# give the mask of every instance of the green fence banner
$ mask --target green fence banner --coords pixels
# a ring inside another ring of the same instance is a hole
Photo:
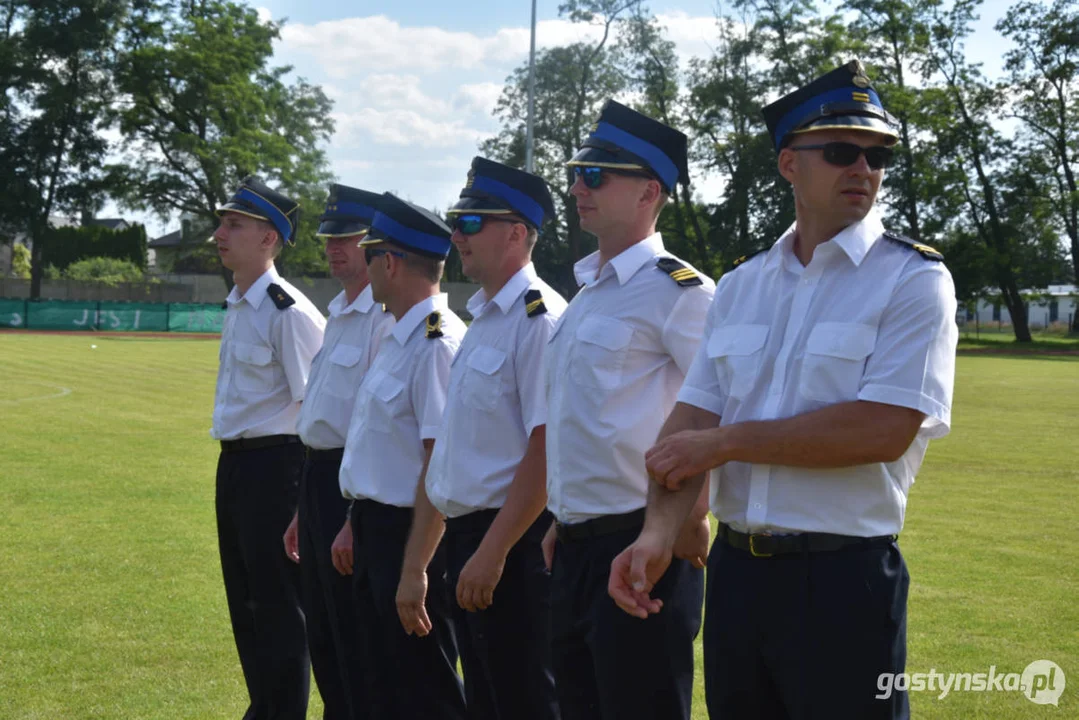
[[[0,299],[0,327],[46,330],[81,330],[119,332],[128,331],[217,333],[221,332],[225,311],[220,305],[185,303],[143,303],[104,301],[30,301],[18,299]]]

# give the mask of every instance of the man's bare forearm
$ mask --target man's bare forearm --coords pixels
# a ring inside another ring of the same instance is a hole
[[[777,420],[743,422],[715,429],[721,463],[733,461],[814,469],[840,468],[878,462],[892,462],[901,457],[913,440],[924,417],[920,412],[908,408],[865,401],[855,401],[830,406],[804,414]]]
[[[677,491],[672,491],[654,482],[649,484],[645,530],[659,532],[673,545],[684,525],[693,522],[699,522],[708,513],[708,493],[707,472],[688,479]],[[675,433],[687,430],[706,430],[719,424],[721,418],[713,413],[684,403],[677,403],[661,429],[657,441]]]

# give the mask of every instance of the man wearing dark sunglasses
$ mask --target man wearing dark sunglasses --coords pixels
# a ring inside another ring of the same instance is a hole
[[[376,717],[459,720],[466,717],[463,690],[456,669],[458,651],[448,605],[452,596],[446,585],[444,549],[435,541],[418,567],[403,566],[404,551],[412,523],[413,510],[444,410],[450,366],[466,327],[450,309],[439,285],[446,256],[450,250],[450,228],[433,213],[386,193],[381,197],[367,236],[363,240],[373,300],[384,304],[396,322],[358,388],[340,470],[341,493],[353,501],[349,519],[353,535],[352,572],[357,615],[363,635],[364,669],[369,670]]]
[[[372,296],[362,249],[358,245],[370,226],[380,195],[341,185],[333,184],[316,235],[324,240],[331,275],[341,283],[343,289],[329,304],[329,317],[321,347],[312,364],[305,395],[296,429],[306,449],[298,508],[284,537],[286,555],[300,566],[301,596],[313,673],[324,705],[323,720],[359,720],[369,717],[370,700],[363,688],[369,674],[363,668],[351,586],[352,527],[347,521],[348,501],[340,495],[339,470],[357,388],[393,325],[394,320]],[[332,550],[342,519],[347,519],[340,549]]]
[[[949,432],[957,337],[955,288],[939,252],[885,230],[873,204],[898,133],[859,61],[852,61],[763,109],[778,156],[779,171],[793,186],[796,222],[776,243],[721,278],[708,319],[706,334],[660,442],[648,452],[648,468],[654,478],[645,530],[612,566],[610,593],[627,612],[641,618],[668,611],[648,595],[662,578],[682,519],[691,509],[708,472],[713,469],[711,508],[720,524],[709,559],[704,640],[706,697],[712,718],[909,718],[906,692],[880,696],[881,677],[905,671],[908,573],[896,540],[904,521],[908,493],[930,441]]]
[[[547,346],[548,423],[547,427],[548,507],[556,519],[545,541],[545,553],[552,572],[552,624],[553,664],[563,720],[602,718],[659,718],[674,720],[690,718],[694,666],[693,640],[699,630],[703,588],[702,570],[709,532],[703,512],[686,526],[685,543],[659,591],[669,613],[640,623],[619,610],[606,591],[611,560],[636,537],[643,523],[649,483],[643,453],[653,443],[695,353],[715,285],[666,251],[655,223],[666,200],[687,172],[686,135],[611,100],[606,104],[589,138],[569,163],[575,178],[571,188],[583,228],[597,237],[599,249],[573,267],[581,290],[569,305]]]
[[[419,567],[441,535],[444,516],[449,586],[457,591],[454,611],[470,720],[555,720],[559,717],[550,660],[549,576],[545,569],[540,541],[551,521],[544,509],[546,498],[545,425],[547,417],[542,354],[552,329],[567,303],[537,275],[530,258],[542,223],[555,212],[547,184],[539,177],[477,156],[457,203],[449,212],[454,230],[452,241],[460,254],[463,272],[483,287],[467,303],[473,319],[451,369],[445,416],[437,436],[425,483],[420,488],[404,567]]]

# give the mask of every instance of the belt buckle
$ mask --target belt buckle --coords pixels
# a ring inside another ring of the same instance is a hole
[[[771,534],[749,534],[749,548],[750,552],[753,557],[772,557],[774,553],[769,553],[759,552],[756,548],[756,541],[760,538],[770,538]]]

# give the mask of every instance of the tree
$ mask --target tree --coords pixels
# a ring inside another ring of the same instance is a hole
[[[11,268],[12,272],[17,278],[25,280],[30,279],[31,273],[31,254],[28,248],[19,242],[12,245],[12,261]]]
[[[335,127],[329,113],[333,105],[320,88],[301,79],[288,83],[289,67],[270,67],[274,40],[279,37],[280,24],[261,22],[254,8],[226,0],[203,0],[197,3],[172,0],[139,0],[122,33],[123,49],[115,80],[122,97],[117,114],[127,152],[124,161],[110,168],[126,206],[155,211],[166,218],[175,212],[187,212],[215,228],[218,220],[214,214],[244,177],[255,173],[301,202],[301,224],[295,235],[296,246],[285,251],[279,259],[284,269],[293,272],[325,271],[320,246],[314,238],[314,228],[331,178],[322,144],[328,141]]]
[[[930,41],[931,8],[938,4],[938,0],[846,0],[844,8],[859,13],[852,27],[865,47],[863,58],[872,66],[874,82],[887,108],[897,118],[899,139],[894,165],[885,176],[883,200],[891,209],[887,225],[899,229],[913,239],[926,240],[940,232],[941,224],[926,216],[926,204],[936,182],[931,144],[921,131],[926,125],[920,88],[910,82],[910,67],[926,63]]]
[[[1007,206],[1002,204],[1003,183],[1007,182],[1005,166],[1013,153],[1012,143],[1001,135],[994,123],[998,109],[1004,104],[1000,89],[990,85],[977,67],[969,64],[964,56],[963,41],[969,32],[979,0],[958,0],[947,10],[934,9],[933,42],[923,72],[941,77],[944,85],[936,92],[927,92],[924,97],[931,106],[932,130],[937,139],[940,163],[952,178],[950,190],[962,196],[966,211],[956,222],[969,223],[987,249],[992,277],[1011,316],[1016,339],[1021,342],[1031,342],[1025,303],[1021,294],[1016,269],[1020,260],[1019,246],[1023,240],[1006,216]]]
[[[674,128],[683,129],[685,125],[681,87],[681,74],[674,43],[665,37],[663,29],[655,17],[647,14],[639,2],[634,6],[632,15],[624,22],[619,45],[625,63],[629,87],[640,91],[641,99],[636,105],[637,110]],[[709,275],[716,274],[697,207],[693,202],[691,177],[679,177],[678,187],[672,188],[670,208],[660,219],[671,216],[674,232],[664,232],[665,242],[672,251],[683,257],[696,256],[696,266]]]
[[[1019,140],[1042,173],[1039,187],[1070,242],[1074,278],[1079,282],[1079,186],[1076,179],[1076,155],[1079,150],[1079,14],[1070,0],[1055,0],[1051,5],[1025,0],[1012,7],[995,28],[1017,45],[1004,56],[1015,95],[1012,115],[1024,124]],[[1079,320],[1072,329],[1079,329]]]
[[[0,208],[3,225],[26,232],[32,245],[31,298],[39,298],[43,268],[44,233],[48,230],[50,216],[58,211],[71,213],[98,206],[105,186],[101,168],[109,145],[100,131],[113,94],[110,79],[116,30],[127,10],[127,3],[120,0],[37,0],[33,2],[7,2],[0,12],[3,41],[0,45],[0,153],[0,184],[4,189],[4,202]]]

